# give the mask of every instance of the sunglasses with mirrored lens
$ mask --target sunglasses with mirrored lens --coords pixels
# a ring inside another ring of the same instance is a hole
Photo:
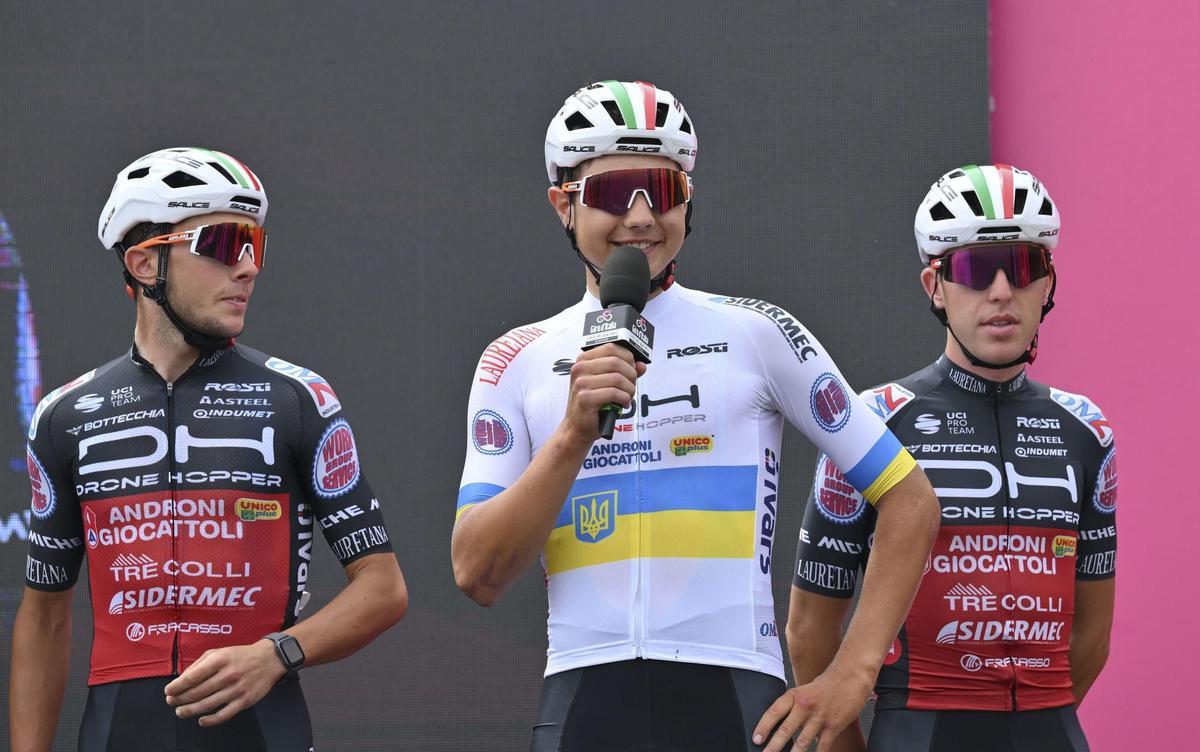
[[[191,242],[190,252],[219,262],[231,267],[236,266],[247,254],[259,270],[265,265],[265,248],[266,238],[265,229],[252,224],[224,223],[201,226],[190,230],[153,237],[128,249],[149,249],[156,245]]]
[[[968,286],[979,291],[987,290],[995,278],[996,270],[1003,269],[1011,287],[1021,289],[1050,274],[1052,260],[1049,251],[1039,245],[1028,243],[992,244],[966,247],[930,261],[931,267],[939,272],[944,280]]]
[[[614,170],[587,176],[577,181],[570,181],[563,184],[562,189],[569,193],[579,193],[582,205],[602,210],[613,215],[622,216],[631,209],[638,194],[643,194],[653,212],[661,214],[690,201],[692,193],[691,178],[684,172],[667,168],[639,168],[633,169]]]

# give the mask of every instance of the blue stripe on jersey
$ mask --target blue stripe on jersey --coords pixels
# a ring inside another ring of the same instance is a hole
[[[859,493],[864,493],[869,486],[887,469],[892,461],[900,452],[904,451],[902,446],[892,432],[885,428],[884,433],[862,459],[849,471],[845,473],[845,477]]]
[[[604,475],[578,479],[573,485],[556,522],[556,527],[573,524],[572,499],[583,496],[617,492],[617,514],[678,510],[719,511],[752,511],[756,509],[757,466],[696,466]],[[639,510],[635,490],[635,479],[641,484],[643,499]]]
[[[505,487],[489,483],[471,483],[462,487],[459,492],[457,500],[456,509],[460,509],[467,505],[485,501],[495,496],[506,489]]]

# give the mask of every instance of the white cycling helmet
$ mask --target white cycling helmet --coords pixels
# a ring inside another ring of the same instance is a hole
[[[547,174],[552,184],[558,184],[558,168],[573,167],[589,159],[606,154],[643,154],[664,156],[678,163],[684,171],[690,172],[694,167],[697,150],[697,139],[690,120],[682,104],[669,91],[658,89],[649,82],[622,82],[611,80],[586,86],[573,93],[554,117],[547,130],[545,152]]]
[[[207,149],[190,147],[165,149],[141,157],[120,172],[98,222],[98,236],[105,249],[112,249],[135,225],[145,222],[174,224],[190,216],[213,212],[231,212],[243,214],[261,226],[268,209],[267,197],[261,181],[246,165],[230,155]]]
[[[970,165],[946,173],[932,186],[917,210],[914,227],[919,253],[924,264],[952,249],[971,244],[1010,241],[1035,243],[1051,251],[1056,247],[1060,228],[1060,218],[1057,207],[1040,181],[1030,173],[1006,164],[980,166]]]

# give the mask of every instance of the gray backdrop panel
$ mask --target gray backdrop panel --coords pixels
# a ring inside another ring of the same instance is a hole
[[[634,3],[303,3],[270,0],[252,3],[6,3],[0,6],[0,203],[21,250],[39,337],[44,392],[118,353],[129,341],[132,319],[115,260],[94,240],[96,217],[118,169],[150,149],[193,144],[228,150],[252,166],[270,188],[271,263],[259,281],[245,343],[318,370],[335,385],[358,434],[365,467],[381,499],[411,591],[412,611],[398,627],[350,660],[304,671],[320,749],[517,750],[526,746],[545,658],[545,599],[539,573],[532,573],[490,611],[474,606],[453,586],[448,547],[464,442],[465,404],[474,362],[487,342],[512,326],[543,318],[578,299],[582,274],[545,199],[542,142],[546,123],[570,91],[592,80],[643,78],[670,90],[686,103],[700,137],[694,231],[681,256],[680,279],[693,288],[765,298],[792,310],[819,336],[857,388],[910,372],[934,358],[944,335],[924,309],[911,230],[912,211],[932,180],[951,166],[988,159],[987,3]],[[7,374],[0,417],[7,459],[0,519],[0,629],[7,647],[23,571],[22,416]],[[776,591],[782,625],[795,543],[815,452],[793,435],[783,458],[785,499],[776,546]],[[72,671],[56,749],[71,749],[83,703],[90,616],[78,596]],[[311,584],[319,608],[342,583],[335,559],[322,547]],[[12,374],[14,296],[4,298],[4,371]],[[0,674],[7,693],[8,647]]]

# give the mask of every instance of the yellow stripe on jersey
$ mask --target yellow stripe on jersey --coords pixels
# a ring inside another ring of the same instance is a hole
[[[658,512],[614,515],[605,519],[577,521],[573,524],[559,527],[552,531],[544,550],[545,567],[549,575],[577,568],[641,557],[714,558],[753,558],[755,542],[755,513],[751,511],[717,511],[670,510]]]
[[[889,490],[906,477],[917,464],[909,452],[902,448],[899,453],[895,456],[881,474],[862,492],[865,499],[873,505]]]

